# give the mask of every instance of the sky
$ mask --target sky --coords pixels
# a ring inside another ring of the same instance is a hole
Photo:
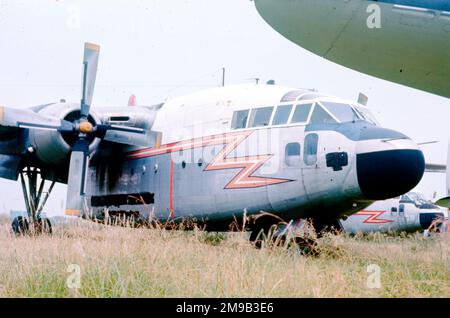
[[[286,39],[275,31],[259,16],[253,2],[248,0],[93,0],[89,1],[39,0],[0,0],[0,105],[12,107],[26,107],[63,100],[79,102],[81,91],[81,68],[84,41],[101,44],[101,54],[93,103],[93,107],[125,107],[130,95],[135,93],[139,104],[152,105],[174,97],[221,85],[221,67],[226,67],[226,85],[252,83],[256,77],[263,82],[273,79],[277,84],[297,88],[314,88],[320,92],[356,101],[359,91],[369,96],[369,105],[382,126],[403,132],[417,142],[439,141],[439,143],[421,146],[428,162],[445,164],[449,137],[450,99],[430,94],[365,75],[338,65],[312,54]],[[20,182],[0,180],[0,211],[24,210]],[[417,189],[429,197],[445,195],[445,176],[440,174],[426,174]],[[49,215],[62,214],[65,197],[65,185],[57,185],[46,209]]]

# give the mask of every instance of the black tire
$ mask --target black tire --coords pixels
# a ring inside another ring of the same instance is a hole
[[[36,224],[36,226],[35,228],[37,233],[44,234],[52,234],[52,228],[50,220],[47,218],[42,218],[44,219],[39,218]]]
[[[304,256],[312,256],[316,257],[320,255],[320,249],[316,240],[309,238],[296,238],[295,242],[296,242],[298,250],[299,253]]]
[[[29,224],[27,218],[20,216],[19,216],[15,218],[12,223],[12,227],[13,233],[15,233],[17,235],[25,235],[29,233]]]
[[[276,220],[273,219],[273,217],[267,216],[263,216],[254,221],[250,224],[249,228],[251,232],[250,234],[249,241],[254,244],[257,249],[261,248],[262,246],[263,241],[267,239],[270,233],[269,233],[272,226],[276,224]]]
[[[312,222],[314,228],[318,237],[322,237],[325,233],[330,233],[337,234],[343,230],[342,226],[339,220],[335,219],[336,220],[325,220],[313,219]]]

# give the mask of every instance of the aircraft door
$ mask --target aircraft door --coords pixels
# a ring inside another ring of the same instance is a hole
[[[273,141],[276,137],[277,143],[272,143],[275,147],[271,149],[268,153],[274,154],[272,160],[277,161],[272,163],[275,169],[272,169],[273,175],[268,175],[271,177],[278,177],[287,179],[293,181],[278,185],[266,187],[269,201],[274,211],[279,211],[287,209],[291,206],[293,207],[298,205],[300,200],[305,199],[305,189],[302,180],[302,172],[301,172],[303,157],[303,146],[304,126],[298,126],[296,127],[282,128],[280,129],[274,128],[271,138]]]
[[[310,199],[315,193],[318,193],[322,191],[321,189],[326,177],[324,169],[326,166],[325,161],[325,157],[324,148],[321,144],[320,136],[316,133],[310,133],[305,135],[303,152],[302,173],[304,187],[307,195]]]
[[[321,199],[333,198],[340,193],[347,190],[346,185],[346,179],[351,172],[355,171],[354,148],[356,144],[350,141],[333,131],[318,131],[305,134],[303,152],[302,171],[304,186],[308,195],[309,199],[319,198]]]
[[[401,203],[400,203],[398,208],[397,219],[398,225],[401,227],[405,226],[407,222],[407,210],[406,212],[407,207],[405,204]]]

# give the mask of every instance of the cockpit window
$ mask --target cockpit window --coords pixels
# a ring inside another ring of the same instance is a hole
[[[247,110],[243,110],[234,112],[233,114],[231,128],[234,129],[241,129],[246,127],[249,112],[248,108]]]
[[[335,119],[331,116],[318,104],[316,104],[312,115],[310,120],[310,124],[333,124],[337,123]]]
[[[270,120],[273,110],[274,107],[265,107],[261,108],[253,109],[250,116],[249,123],[248,127],[259,127],[268,126],[270,122]]]
[[[379,124],[369,109],[359,106],[355,106],[356,109],[363,118],[365,120],[377,126],[379,126]]]
[[[273,120],[272,125],[281,125],[286,124],[289,118],[290,112],[291,114],[292,105],[281,105],[283,106],[278,106],[276,110],[275,115]]]
[[[294,113],[292,117],[291,123],[300,123],[307,122],[308,117],[312,106],[312,104],[301,104],[296,106]]]
[[[321,102],[322,105],[326,108],[341,122],[352,122],[363,119],[355,112],[355,111],[350,105],[341,103],[329,102]]]

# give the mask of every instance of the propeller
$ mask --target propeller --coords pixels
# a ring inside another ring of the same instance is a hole
[[[68,185],[65,215],[80,216],[83,208],[87,173],[87,169],[89,165],[89,142],[88,137],[92,135],[98,138],[113,142],[138,146],[149,146],[155,144],[159,137],[159,133],[150,131],[140,128],[107,124],[102,124],[94,125],[88,120],[93,97],[99,58],[100,48],[97,44],[86,43],[84,48],[83,69],[82,96],[80,106],[80,119],[74,122],[72,131],[78,132],[78,135],[71,152],[68,178]]]
[[[86,120],[86,122],[89,115],[90,108],[92,101],[95,84],[99,58],[100,46],[90,43],[85,43],[84,55],[83,62],[83,78],[82,95],[80,113],[81,119]]]
[[[160,144],[161,133],[140,128],[109,124],[93,123],[89,121],[90,110],[92,103],[99,58],[100,46],[90,43],[85,43],[83,62],[82,92],[81,97],[79,117],[72,121],[64,120],[39,114],[27,109],[19,109],[0,107],[0,126],[55,131],[73,135],[68,176],[66,215],[80,216],[83,208],[86,182],[90,154],[89,146],[94,137],[112,142],[136,146],[149,147]]]

